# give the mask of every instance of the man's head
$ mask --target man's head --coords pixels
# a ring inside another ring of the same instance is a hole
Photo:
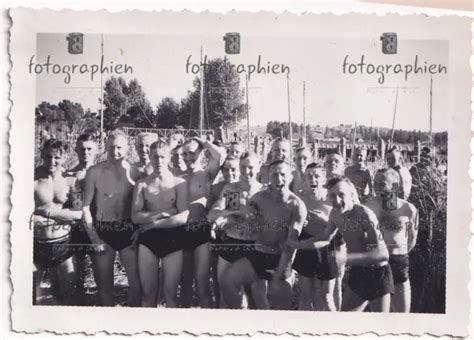
[[[41,150],[41,154],[43,166],[49,174],[53,174],[59,171],[63,171],[63,166],[66,160],[69,149],[69,145],[62,141],[55,139],[50,139],[44,142]]]
[[[330,178],[338,176],[343,176],[344,172],[344,160],[340,154],[336,153],[330,153],[325,156],[324,166],[326,171],[326,174],[329,179]]]
[[[357,147],[359,148],[355,148],[354,152],[352,156],[352,159],[354,163],[360,165],[364,163],[366,159],[367,155],[367,149],[365,148],[361,148]]]
[[[137,136],[135,145],[137,153],[139,157],[140,161],[146,164],[150,161],[150,155],[149,157],[150,150],[150,146],[155,142],[158,140],[158,136],[156,134],[148,133],[142,133]]]
[[[126,155],[128,151],[129,146],[128,145],[128,139],[126,134],[120,130],[113,130],[109,135],[107,139],[106,145],[107,153],[107,157],[109,160],[118,161],[123,159]]]
[[[318,164],[313,162],[309,164],[306,168],[305,173],[305,177],[306,183],[310,189],[314,192],[318,191],[323,189],[326,182],[326,175],[324,169],[319,166]]]
[[[293,178],[291,168],[289,164],[282,160],[276,160],[270,164],[270,186],[274,191],[281,192],[287,191]]]
[[[277,138],[273,143],[271,149],[271,161],[284,160],[282,161],[289,160],[290,148],[290,144],[288,140],[286,139],[281,138]]]
[[[244,151],[242,146],[237,142],[232,142],[230,145],[227,153],[229,157],[240,158],[243,152]]]
[[[197,167],[198,166],[201,159],[201,156],[203,149],[202,145],[197,141],[195,139],[191,139],[184,142],[182,149],[183,153],[183,158],[187,168],[191,170]]]
[[[159,174],[163,173],[163,172],[168,170],[168,166],[170,161],[170,146],[165,142],[160,140],[155,142],[150,145],[149,153],[150,161],[153,167],[154,171]]]
[[[260,169],[260,163],[258,158],[254,153],[245,152],[240,159],[240,171],[241,177],[244,181],[248,182],[252,182],[257,180],[257,176]]]
[[[97,144],[94,137],[90,134],[83,134],[78,137],[76,143],[75,152],[76,152],[80,163],[93,163],[95,160],[97,152]]]
[[[420,153],[420,163],[425,166],[426,166],[430,165],[432,161],[431,150],[429,147],[423,147]]]
[[[297,148],[295,155],[295,162],[296,166],[300,171],[304,171],[309,163],[310,163],[312,159],[312,155],[310,149],[307,147],[302,147],[298,149]]]
[[[385,193],[392,192],[396,192],[400,185],[400,177],[397,171],[391,168],[384,168],[386,169],[381,169],[376,172],[374,179],[374,189],[377,196],[380,196]]]
[[[172,157],[171,159],[173,168],[178,169],[181,171],[185,171],[186,169],[186,165],[184,161],[183,154],[182,145],[177,145],[172,151]]]
[[[388,167],[393,168],[399,166],[400,166],[401,158],[401,153],[398,147],[394,146],[387,151],[385,156]]]
[[[327,184],[328,193],[328,197],[334,208],[339,210],[343,213],[347,212],[353,209],[354,204],[358,202],[357,193],[356,189],[352,183],[347,177],[342,176],[330,179]]]
[[[238,181],[239,177],[239,159],[231,157],[226,158],[226,159],[221,167],[222,174],[225,182],[230,183],[234,183]]]

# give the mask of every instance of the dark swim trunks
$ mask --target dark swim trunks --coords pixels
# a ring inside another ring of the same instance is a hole
[[[248,260],[249,260],[253,267],[259,279],[266,280],[272,280],[272,274],[266,270],[275,270],[278,265],[280,260],[281,254],[273,254],[263,253],[259,251],[254,251],[246,256]],[[285,278],[291,277],[291,267],[288,267],[284,274]]]
[[[361,298],[367,301],[371,301],[384,295],[389,293],[393,295],[394,293],[394,287],[392,273],[390,266],[388,264],[383,266],[371,266],[367,267],[359,266],[352,266],[349,272],[348,285],[353,292]]]
[[[326,281],[336,278],[331,272],[328,260],[328,247],[324,247],[319,249],[301,249],[297,250],[295,258],[293,264],[293,269],[299,274],[305,277],[312,278],[316,277],[320,280],[326,280]],[[303,230],[299,236],[299,240],[305,240],[314,237]]]
[[[193,251],[201,245],[211,241],[211,236],[210,232],[211,228],[209,223],[206,221],[202,222],[190,222],[184,227],[185,231],[185,235],[184,248],[182,248],[186,251]]]
[[[133,240],[131,238],[136,229],[135,225],[129,220],[120,220],[118,221],[106,221],[108,222],[100,221],[94,222],[95,229],[99,237],[107,244],[112,247],[115,251],[119,251],[131,245]]]
[[[182,250],[185,238],[185,232],[184,227],[175,227],[173,228],[166,228],[160,229],[156,228],[152,229],[140,234],[138,242],[151,250],[157,258],[163,258],[172,253]]]
[[[254,251],[254,246],[255,241],[237,239],[224,235],[223,235],[212,241],[212,249],[218,256],[231,263],[232,263],[243,257],[245,257],[249,254]]]
[[[70,258],[74,254],[71,250],[70,244],[71,238],[71,232],[65,235],[57,238],[44,240],[40,239],[35,239],[33,248],[34,258],[34,264],[39,268],[43,269],[52,268],[57,266],[65,261]]]
[[[409,254],[404,254],[402,255],[390,255],[389,260],[389,264],[391,268],[393,276],[393,280],[395,285],[403,283],[409,279]]]
[[[71,239],[71,248],[74,254],[80,255],[85,254],[89,254],[94,252],[91,241],[87,233],[84,225],[80,222],[76,222],[72,224]]]

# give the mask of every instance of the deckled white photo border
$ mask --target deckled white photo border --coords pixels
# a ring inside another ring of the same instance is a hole
[[[380,334],[422,334],[467,336],[469,317],[469,258],[468,245],[470,238],[470,186],[469,169],[471,117],[470,113],[471,73],[468,62],[471,55],[471,19],[458,17],[429,17],[422,15],[402,16],[394,14],[381,17],[373,15],[347,14],[342,16],[306,14],[301,16],[289,13],[279,14],[268,12],[252,13],[232,12],[225,14],[181,12],[150,12],[128,11],[110,14],[106,11],[63,11],[14,9],[10,12],[12,19],[10,53],[13,66],[11,73],[11,98],[13,105],[10,115],[11,173],[13,177],[11,227],[12,262],[10,267],[14,293],[11,300],[13,330],[35,332],[46,330],[62,333],[84,332],[95,333],[104,330],[111,333],[133,334],[146,331],[151,333],[234,334],[253,334],[259,331],[275,333],[306,334],[338,333],[347,334],[359,334],[369,332]],[[253,24],[265,31],[271,26],[272,34],[326,37],[330,31],[332,38],[367,37],[375,32],[394,31],[407,38],[449,40],[449,98],[452,115],[447,120],[449,149],[447,267],[446,315],[426,314],[328,313],[287,311],[278,311],[118,308],[86,307],[32,306],[32,232],[28,229],[29,212],[33,211],[34,116],[36,76],[28,73],[28,59],[36,50],[36,33],[74,32],[116,34],[204,34],[219,31],[235,31],[237,26],[243,35]],[[323,25],[324,31],[313,28]],[[272,25],[278,19],[278,26]]]

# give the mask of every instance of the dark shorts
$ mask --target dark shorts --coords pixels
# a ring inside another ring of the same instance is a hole
[[[155,256],[159,258],[163,258],[172,253],[182,250],[185,238],[185,231],[183,227],[176,227],[172,228],[157,229],[159,228],[152,229],[140,234],[138,242],[151,250]]]
[[[390,255],[389,259],[389,263],[392,271],[393,276],[393,280],[395,285],[403,283],[409,279],[409,257],[408,253],[403,255]]]
[[[202,222],[193,222],[189,223],[184,227],[185,231],[185,237],[184,235],[185,240],[182,248],[186,251],[194,251],[198,247],[203,244],[210,242],[212,238],[211,239],[210,228],[211,230],[210,224],[206,221]]]
[[[81,223],[75,223],[72,225],[71,238],[71,248],[74,253],[78,255],[85,254],[93,253],[94,252],[91,241],[86,231],[85,226]]]
[[[379,298],[388,293],[394,294],[394,287],[392,273],[390,266],[388,264],[380,267],[370,266],[371,267],[356,266],[352,266],[349,272],[348,285],[354,293],[364,300],[369,301]]]
[[[212,241],[211,248],[216,255],[231,263],[232,263],[243,257],[246,257],[254,251],[254,246],[255,241],[237,239],[224,235]]]
[[[266,270],[275,270],[278,265],[280,260],[281,254],[271,254],[263,253],[259,251],[255,251],[248,254],[247,258],[253,267],[259,279],[266,280],[272,280],[272,274]]]
[[[104,222],[102,221],[94,222],[95,229],[98,235],[102,240],[116,251],[119,251],[131,245],[133,240],[131,238],[134,232],[138,228],[129,220],[120,220],[118,221]]]
[[[35,239],[33,248],[34,258],[34,263],[38,268],[43,269],[52,268],[57,266],[65,261],[70,258],[74,254],[71,250],[70,244],[71,238],[71,233],[58,238],[53,239],[43,240]]]
[[[295,258],[293,264],[293,269],[299,274],[305,277],[312,278],[316,277],[320,280],[326,280],[326,281],[336,278],[331,272],[328,260],[328,247],[318,249],[310,250],[303,250],[301,249],[297,250]],[[302,231],[299,237],[299,240],[305,240],[313,236],[303,231]]]

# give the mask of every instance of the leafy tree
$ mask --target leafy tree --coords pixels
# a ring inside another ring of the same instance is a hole
[[[115,128],[122,115],[134,122],[137,127],[154,127],[153,120],[153,111],[149,102],[146,98],[145,94],[141,86],[135,78],[128,83],[121,77],[112,77],[105,82],[104,93],[104,127],[107,131]]]
[[[228,59],[226,58],[216,58],[209,61],[204,68],[205,88],[204,98],[205,98],[204,128],[209,128],[214,129],[222,125],[226,129],[234,127],[240,121],[246,117],[246,105],[244,102],[244,92],[240,87],[240,79],[239,75]],[[199,78],[195,78],[193,82],[194,90],[188,93],[188,97],[182,101],[181,120],[185,121],[183,125],[192,128],[199,128],[199,112],[201,84]]]
[[[164,97],[158,105],[155,117],[154,116],[155,121],[155,125],[161,128],[173,128],[181,123],[179,118],[180,112],[180,106],[174,99],[169,97]]]

